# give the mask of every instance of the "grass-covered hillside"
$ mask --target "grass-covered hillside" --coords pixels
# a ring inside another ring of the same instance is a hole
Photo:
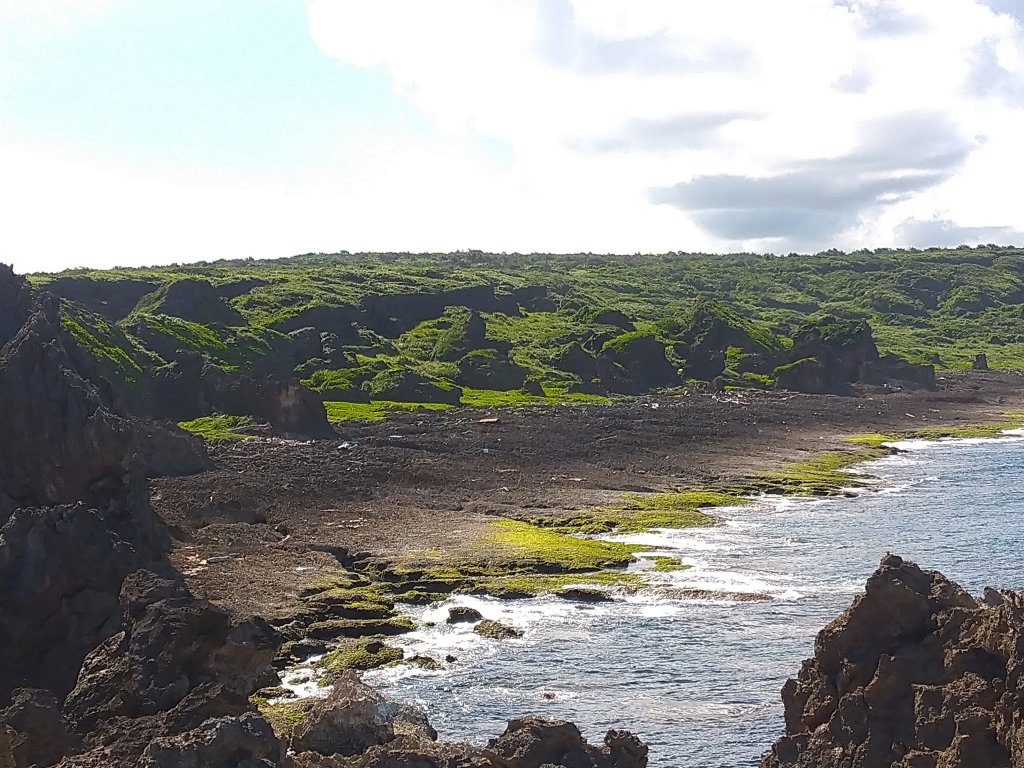
[[[985,352],[992,368],[1024,368],[1024,249],[991,247],[889,251],[784,256],[671,254],[644,256],[447,254],[317,254],[270,261],[226,261],[182,266],[32,275],[31,281],[62,296],[67,330],[100,362],[107,377],[128,387],[143,374],[194,352],[228,372],[297,376],[349,416],[370,402],[490,403],[512,398],[525,402],[671,387],[689,379],[718,380],[730,386],[771,386],[800,328],[819,321],[871,327],[880,352],[951,368],[969,366],[977,353]]]

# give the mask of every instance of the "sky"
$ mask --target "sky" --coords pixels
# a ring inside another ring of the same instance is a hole
[[[0,260],[23,272],[341,251],[650,252],[815,252],[828,249],[1024,243],[1024,210],[1015,191],[1024,171],[1024,0],[430,0],[0,0]]]

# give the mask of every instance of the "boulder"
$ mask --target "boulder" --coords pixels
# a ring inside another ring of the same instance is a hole
[[[773,372],[777,389],[814,394],[825,394],[834,392],[839,385],[834,380],[832,375],[818,359],[812,357],[802,359],[777,367]],[[845,392],[849,385],[845,385],[841,390]]]
[[[199,768],[275,768],[281,764],[283,750],[270,725],[264,718],[254,713],[247,713],[237,717],[212,718],[193,729],[181,734],[156,738],[146,747],[139,768],[180,768],[192,766]]]
[[[667,358],[665,345],[651,335],[639,335],[635,332],[622,335],[606,343],[602,350],[601,359],[613,364],[614,371],[604,368],[599,371],[603,382],[611,388],[615,379],[624,379],[623,383],[614,389],[623,393],[642,392],[654,388],[677,386],[681,383],[678,373]]]
[[[454,606],[449,609],[449,614],[446,620],[447,624],[466,623],[473,623],[483,620],[482,614],[476,609],[466,606]]]
[[[972,369],[977,370],[988,370],[989,368],[987,356],[985,353],[977,353],[972,363]]]
[[[935,390],[937,385],[934,365],[910,363],[895,355],[887,354],[881,356],[876,360],[866,361],[862,366],[858,378],[859,382],[867,384],[896,386],[906,389],[918,389]]]
[[[523,636],[523,631],[494,620],[484,619],[477,624],[473,629],[474,633],[490,639],[504,639],[519,638]]]
[[[159,423],[150,421],[141,421],[137,426],[139,442],[147,477],[176,477],[190,475],[210,470],[214,465],[202,439],[182,429],[172,422]]]
[[[506,354],[502,355],[491,349],[480,349],[469,353],[460,360],[458,374],[455,381],[461,386],[476,389],[503,390],[517,390],[523,387],[526,381],[528,372],[510,359]]]
[[[548,766],[579,768],[646,768],[648,749],[635,735],[625,731],[608,731],[602,747],[596,747],[586,743],[576,725],[565,721],[527,717],[510,720],[504,734],[490,742],[481,755],[502,768],[541,768]]]
[[[246,324],[245,318],[233,308],[223,294],[208,281],[199,279],[181,279],[166,285],[146,301],[146,313],[155,315],[163,314],[206,325],[242,326]]]
[[[788,681],[783,688],[786,731],[762,762],[763,768],[816,768],[825,765],[842,765],[851,768],[915,768],[919,766],[1011,767],[1024,761],[1024,724],[1017,715],[1024,704],[1024,696],[1018,684],[1024,635],[1024,593],[987,591],[980,602],[939,573],[925,570],[896,556],[887,554],[851,607],[818,634],[813,658],[804,662],[797,679]]]
[[[339,677],[329,695],[315,704],[305,719],[292,733],[291,748],[298,753],[309,751],[324,755],[352,756],[361,754],[373,746],[390,742],[395,738],[395,722],[400,710],[399,705],[360,682],[354,673],[345,673]]]
[[[371,396],[374,400],[382,400],[404,402],[424,402],[457,404],[461,401],[462,391],[459,387],[444,388],[424,376],[409,370],[392,369],[380,373],[371,380],[369,388]]]

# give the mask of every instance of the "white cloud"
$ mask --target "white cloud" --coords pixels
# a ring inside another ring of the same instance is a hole
[[[158,173],[71,151],[69,145],[29,144],[0,134],[0,257],[24,270],[83,264],[147,263],[248,256],[278,256],[317,250],[445,250],[475,248],[508,251],[808,250],[905,244],[1023,231],[1024,214],[1009,186],[1024,174],[1024,27],[1004,0],[821,0],[685,2],[660,0],[309,0],[310,37],[324,54],[345,65],[384,71],[396,89],[420,109],[436,130],[425,138],[376,130],[338,143],[317,172],[227,176],[195,169]],[[104,12],[115,0],[0,0],[0,15],[66,21],[74,14]]]
[[[991,5],[975,0],[792,0],[783,5],[755,0],[685,3],[668,0],[451,0],[426,4],[415,0],[310,0],[310,27],[315,42],[341,62],[380,68],[453,138],[485,133],[506,143],[514,152],[516,172],[495,182],[504,184],[515,211],[519,200],[544,201],[561,211],[549,224],[520,215],[527,233],[508,243],[513,249],[525,241],[565,241],[568,230],[582,249],[625,249],[857,246],[895,242],[899,222],[945,211],[964,227],[1021,226],[1024,213],[1004,212],[992,221],[987,204],[1004,195],[1002,180],[1024,174],[1024,161],[1013,148],[1020,108],[1005,96],[1006,88],[977,88],[978,47],[993,52],[982,63],[1013,79],[1024,48],[1020,25]],[[798,184],[805,199],[823,188],[821,174],[840,173],[853,167],[859,179],[837,179],[828,189],[867,184],[869,201],[826,217],[787,210],[774,220],[770,198],[739,201],[734,212],[742,227],[712,227],[703,201],[652,196],[677,207],[653,206],[651,191],[689,184],[700,177],[749,179],[751,194],[775,195],[781,182]],[[937,142],[956,145],[940,169],[928,167],[927,183],[915,184],[897,176],[920,172],[913,157],[908,171],[893,154]],[[888,194],[871,181],[888,169],[863,167],[866,135],[879,156],[892,162]],[[630,226],[603,226],[616,209],[628,213]],[[1009,149],[1002,163],[975,160]],[[887,125],[891,135],[869,136],[877,125]],[[503,247],[494,236],[481,246]],[[927,116],[900,123],[898,115]]]

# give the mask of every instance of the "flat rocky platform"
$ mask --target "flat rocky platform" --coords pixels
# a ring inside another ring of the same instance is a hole
[[[152,505],[171,526],[177,540],[172,557],[193,590],[235,613],[282,620],[302,610],[302,590],[337,573],[352,552],[392,561],[414,551],[451,552],[496,516],[536,516],[601,505],[625,492],[659,491],[704,482],[728,484],[762,470],[827,450],[849,448],[844,437],[855,433],[900,432],[929,426],[967,424],[1003,419],[1024,404],[1024,376],[1015,373],[971,371],[941,375],[937,392],[862,393],[857,398],[777,392],[694,393],[670,397],[645,397],[605,406],[556,406],[502,410],[465,409],[404,414],[384,421],[338,425],[338,440],[301,443],[272,439],[253,439],[213,450],[216,469],[196,476],[155,480],[152,485]],[[479,423],[485,417],[500,417],[500,423]]]

